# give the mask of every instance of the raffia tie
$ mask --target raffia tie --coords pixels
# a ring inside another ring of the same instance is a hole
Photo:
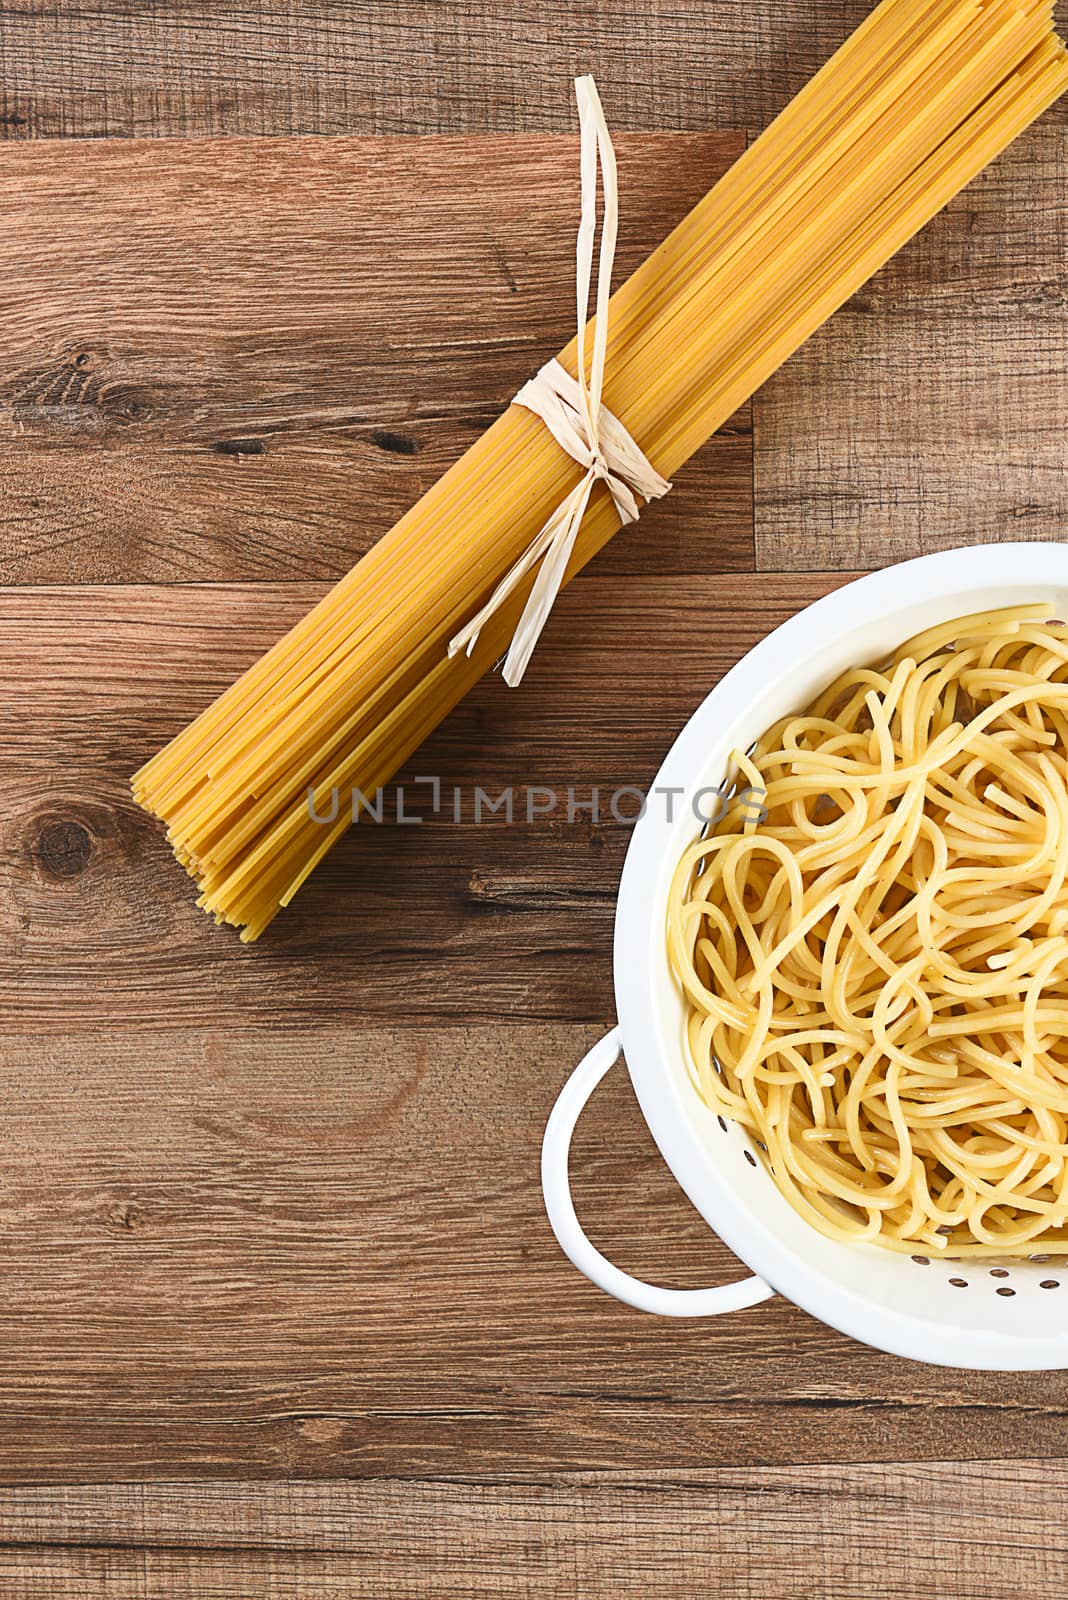
[[[463,649],[470,655],[485,624],[535,566],[541,563],[503,664],[503,678],[511,688],[519,684],[559,592],[595,482],[605,483],[623,525],[638,520],[641,500],[650,501],[663,496],[672,485],[656,472],[626,428],[602,403],[611,282],[618,228],[618,185],[614,150],[593,77],[585,76],[575,80],[581,139],[581,217],[577,240],[578,379],[573,378],[554,357],[518,391],[514,401],[538,415],[564,450],[585,470],[582,479],[557,508],[484,605],[448,645],[450,659]],[[587,327],[597,218],[597,169],[601,174],[603,204],[590,375],[586,378]]]

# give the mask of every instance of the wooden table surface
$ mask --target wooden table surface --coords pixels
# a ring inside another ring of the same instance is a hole
[[[203,919],[154,827],[128,800],[127,775],[325,590],[480,431],[568,330],[576,187],[568,75],[594,69],[619,138],[624,214],[620,270],[637,263],[864,13],[864,0],[404,3],[13,3],[0,13],[0,592],[0,1051],[7,1094],[0,1143],[0,1597],[478,1597],[853,1600],[936,1594],[978,1600],[1052,1592],[1068,1575],[1068,1385],[1062,1374],[976,1374],[911,1364],[854,1344],[779,1299],[712,1323],[664,1323],[619,1306],[580,1280],[557,1250],[541,1210],[537,1149],[564,1075],[612,1020],[611,919],[628,829],[607,817],[472,820],[473,789],[647,785],[675,732],[721,673],[776,622],[858,571],[952,543],[1062,536],[1068,510],[1066,114],[1056,111],[963,195],[789,364],[562,598],[521,692],[487,680],[406,769],[463,789],[464,820],[356,829],[262,942],[249,949]],[[596,1242],[622,1266],[680,1286],[730,1280],[739,1268],[675,1191],[618,1070],[581,1120],[571,1163],[579,1211]]]

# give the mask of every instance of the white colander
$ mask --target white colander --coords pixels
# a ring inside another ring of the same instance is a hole
[[[853,582],[801,612],[766,638],[724,677],[691,718],[668,754],[628,850],[617,904],[614,962],[618,1025],[590,1051],[568,1080],[549,1118],[542,1151],[542,1184],[549,1220],[567,1257],[595,1284],[638,1309],[672,1316],[709,1315],[738,1310],[779,1292],[834,1328],[888,1352],[937,1364],[980,1369],[1031,1370],[1068,1367],[1068,1266],[1063,1255],[998,1264],[901,1256],[872,1245],[844,1244],[827,1239],[802,1219],[777,1190],[743,1129],[714,1115],[696,1094],[687,1066],[683,1006],[665,954],[666,897],[676,860],[700,829],[692,804],[697,791],[720,782],[733,749],[746,747],[779,718],[804,706],[846,667],[879,659],[911,635],[954,617],[986,609],[1049,600],[1059,618],[1068,618],[1068,545],[1043,543],[957,549],[910,561]],[[646,1121],[665,1160],[698,1212],[754,1274],[737,1283],[698,1291],[671,1290],[642,1283],[612,1265],[587,1239],[577,1219],[568,1185],[568,1150],[577,1117],[596,1086],[622,1053]],[[676,791],[670,818],[667,792]]]

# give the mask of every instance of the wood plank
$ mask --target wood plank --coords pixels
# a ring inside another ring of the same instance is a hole
[[[121,1478],[417,1475],[696,1468],[724,1463],[1064,1454],[1062,1376],[949,1374],[867,1351],[779,1301],[710,1324],[671,1325],[618,1306],[579,1279],[557,1250],[541,1210],[537,1154],[546,1115],[568,1069],[612,1018],[610,951],[613,898],[628,829],[537,818],[529,825],[379,827],[343,845],[296,909],[251,949],[204,920],[151,824],[134,812],[124,787],[128,770],[312,598],[315,587],[262,585],[9,591],[0,597],[0,716],[6,760],[0,774],[0,1066],[7,1089],[0,1159],[0,1238],[6,1290],[0,1313],[0,1480],[12,1482]],[[455,775],[463,784],[644,782],[698,696],[775,620],[838,581],[835,575],[745,576],[599,584],[595,569],[567,591],[520,694],[488,680],[408,770]],[[727,1281],[740,1270],[674,1190],[619,1071],[600,1091],[579,1129],[573,1167],[578,1205],[598,1243],[625,1267],[671,1283]]]
[[[759,566],[777,569],[863,568],[962,543],[1059,538],[1068,524],[1068,467],[1063,446],[1068,420],[1068,203],[1064,185],[1068,140],[1063,130],[1046,125],[1029,131],[839,313],[766,385],[755,400],[755,512]]]
[[[486,680],[399,776],[409,801],[426,813],[432,797],[418,775],[440,775],[446,805],[420,826],[360,826],[333,852],[265,942],[252,949],[205,919],[155,825],[129,799],[127,777],[320,595],[321,586],[264,585],[8,591],[0,595],[0,724],[7,732],[9,759],[0,771],[0,1021],[18,1034],[78,1031],[98,1013],[103,982],[110,1017],[140,1030],[178,1026],[195,1006],[205,1026],[319,1027],[380,1017],[460,1018],[599,1019],[612,1010],[608,949],[615,891],[630,828],[603,811],[598,821],[577,808],[568,824],[567,791],[582,805],[596,785],[605,797],[620,785],[649,785],[675,732],[716,678],[777,620],[837,580],[721,577],[606,581],[597,565],[565,594],[521,692],[511,694],[494,676]],[[516,789],[514,824],[488,813],[474,826],[474,789]],[[558,793],[556,809],[526,821],[526,794],[546,785]],[[452,823],[451,791],[461,788],[461,823]]]
[[[135,12],[117,4],[15,0],[0,18],[0,132],[12,137],[261,134],[396,134],[556,132],[569,124],[571,76],[588,70],[597,76],[614,129],[763,127],[871,9],[869,0],[788,0],[757,6],[738,0],[696,8],[686,0],[617,0],[610,8],[587,3],[577,10],[545,0],[496,0],[485,6],[429,5],[418,0],[365,0],[340,8],[322,0],[249,0],[180,0]]]
[[[0,176],[9,204],[0,247],[0,581],[9,583],[331,578],[341,575],[486,428],[528,376],[564,343],[574,323],[574,249],[579,184],[574,138],[517,139],[318,139],[12,143],[0,146]],[[750,414],[746,407],[641,523],[641,536],[615,540],[602,571],[680,573],[753,567]],[[743,149],[741,134],[648,135],[620,139],[623,221],[617,280],[635,268]]]
[[[879,1595],[895,1600],[936,1593],[948,1600],[1003,1600],[1004,1595],[1054,1594],[1068,1578],[1068,1558],[1052,1532],[1068,1515],[1068,1477],[1041,1461],[996,1461],[705,1471],[678,1480],[657,1472],[633,1487],[600,1477],[561,1475],[546,1483],[381,1482],[176,1484],[6,1491],[0,1495],[0,1580],[26,1600],[75,1592],[86,1599],[166,1594],[180,1600],[301,1597],[436,1600],[542,1597],[546,1600],[607,1600],[655,1593],[659,1600],[870,1600],[876,1560]]]

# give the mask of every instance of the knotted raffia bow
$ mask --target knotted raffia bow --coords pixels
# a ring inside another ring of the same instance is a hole
[[[581,138],[581,217],[577,240],[578,380],[572,378],[556,359],[551,360],[515,395],[515,401],[540,417],[561,446],[586,472],[494,591],[486,604],[449,643],[449,658],[465,648],[470,656],[484,625],[537,562],[542,562],[506,656],[502,675],[509,686],[518,686],[560,589],[595,481],[605,482],[623,525],[638,520],[640,496],[645,502],[661,497],[672,487],[653,467],[619,420],[602,403],[611,280],[618,229],[618,190],[614,150],[593,77],[575,79]],[[602,176],[603,210],[596,292],[596,313],[589,381],[586,377],[586,336],[595,241],[598,162]]]

